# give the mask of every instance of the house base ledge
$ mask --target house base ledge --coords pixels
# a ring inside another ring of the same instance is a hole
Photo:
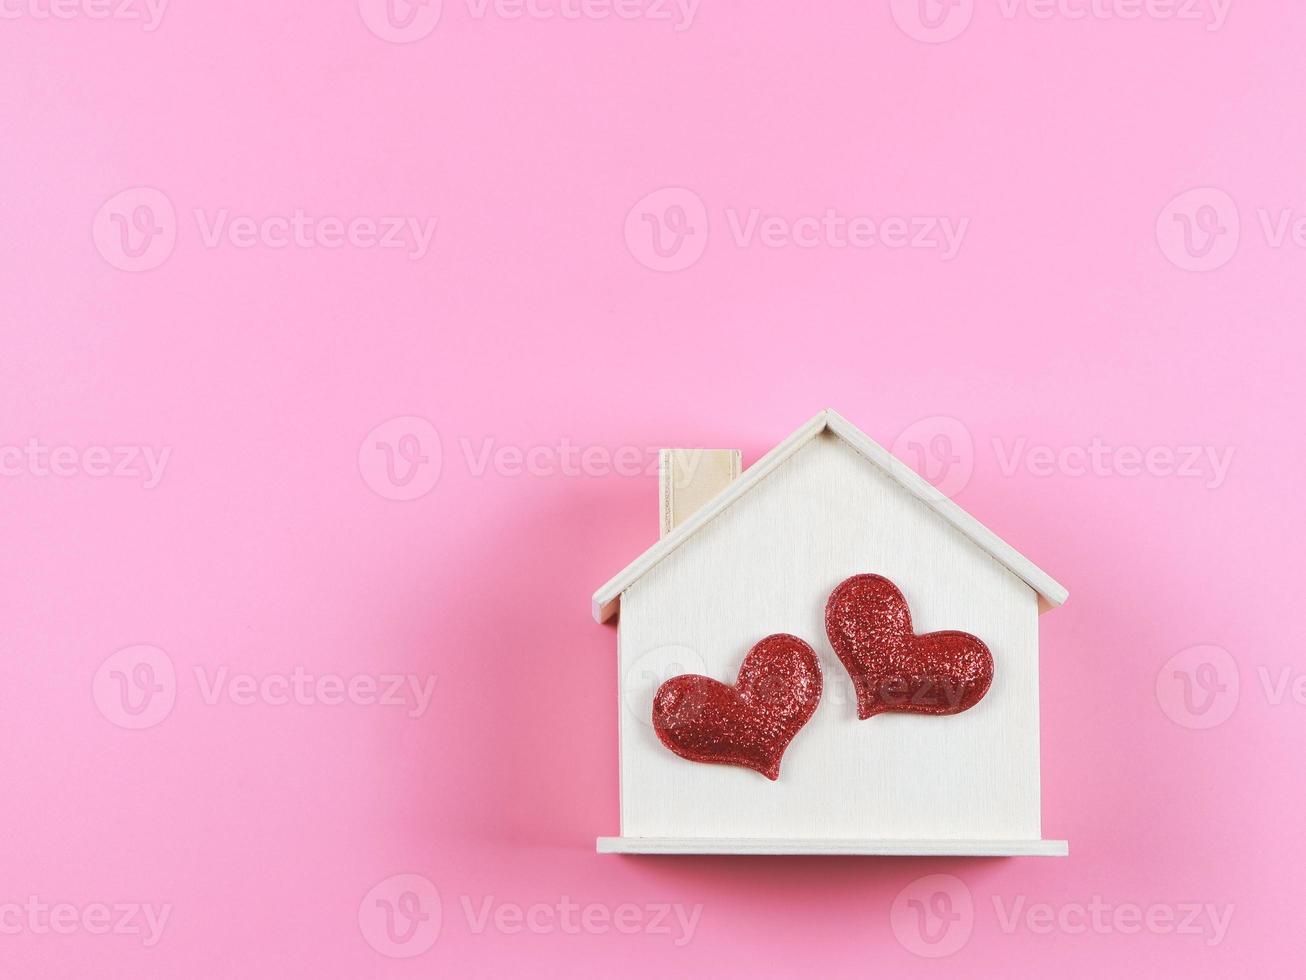
[[[1068,855],[1068,842],[1064,840],[1004,840],[982,839],[960,840],[860,839],[798,839],[598,837],[597,853],[637,854],[845,855],[919,856],[1044,856],[1063,857]]]

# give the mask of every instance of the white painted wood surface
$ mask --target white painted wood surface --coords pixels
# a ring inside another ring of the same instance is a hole
[[[592,610],[595,620],[603,623],[615,615],[624,591],[758,485],[810,441],[826,432],[835,434],[914,497],[918,499],[1026,583],[1038,594],[1040,612],[1060,605],[1069,597],[1066,589],[959,506],[941,494],[921,476],[833,410],[823,410],[759,460],[738,479],[669,535],[662,538],[596,591],[592,598]]]
[[[723,855],[732,854],[765,855],[868,855],[891,856],[970,856],[991,857],[1014,856],[1068,856],[1068,842],[1060,840],[1003,841],[987,840],[792,840],[599,837],[596,848],[599,853]]]
[[[1041,838],[1038,712],[1038,595],[1025,581],[927,502],[904,490],[899,481],[835,434],[821,431],[774,467],[755,491],[742,496],[639,576],[622,597],[619,646],[620,674],[621,835],[624,839],[834,841],[951,841],[1036,842]],[[842,579],[864,571],[886,575],[905,592],[918,632],[961,628],[986,641],[995,657],[995,680],[985,699],[968,712],[946,717],[888,714],[858,721],[851,683],[825,637],[823,615],[827,595]],[[657,739],[648,716],[656,687],[674,673],[697,672],[731,682],[750,646],[772,632],[791,632],[807,640],[820,656],[826,684],[821,705],[787,750],[778,783],[743,768],[692,763],[670,753]]]

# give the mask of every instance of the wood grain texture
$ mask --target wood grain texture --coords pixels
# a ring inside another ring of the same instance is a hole
[[[909,494],[918,499],[1033,589],[1038,594],[1040,612],[1061,605],[1068,596],[1067,590],[1026,557],[937,490],[922,477],[841,416],[828,408],[815,416],[759,460],[741,476],[597,590],[592,597],[592,613],[597,622],[604,622],[616,615],[623,592],[750,492],[816,437],[832,432]]]
[[[742,497],[642,576],[623,596],[620,623],[622,837],[626,838],[820,840],[1038,841],[1041,837],[1038,714],[1038,596],[1027,583],[841,438],[824,431],[776,467],[754,491]],[[859,722],[851,682],[824,635],[825,599],[840,581],[859,572],[874,572],[891,578],[908,597],[917,631],[961,629],[983,638],[995,657],[995,680],[984,700],[967,712],[951,717],[887,714]],[[789,746],[778,783],[741,768],[688,762],[670,753],[655,737],[649,713],[656,686],[675,673],[701,673],[731,682],[751,645],[773,632],[790,632],[808,641],[820,656],[827,687],[815,715]]]

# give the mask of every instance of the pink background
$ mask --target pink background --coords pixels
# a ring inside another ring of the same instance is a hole
[[[1243,975],[1299,966],[1303,705],[1262,683],[1306,670],[1293,618],[1300,607],[1303,251],[1290,235],[1276,248],[1257,213],[1303,208],[1306,9],[1237,0],[1222,27],[1149,16],[1039,19],[984,1],[956,39],[935,45],[907,36],[888,1],[701,5],[689,29],[651,20],[508,18],[451,0],[430,36],[406,45],[379,39],[352,2],[174,2],[155,31],[118,18],[39,19],[45,0],[11,0],[0,23],[0,447],[170,447],[159,485],[77,464],[57,477],[10,451],[0,490],[0,729],[5,777],[0,903],[172,906],[160,940],[73,924],[59,935],[14,906],[0,916],[0,972],[13,977],[372,977],[659,974],[682,970],[994,975]],[[956,499],[1069,587],[1070,602],[1042,620],[1044,836],[1070,839],[1069,860],[630,859],[595,855],[593,837],[618,832],[615,632],[590,621],[589,594],[656,537],[655,479],[611,474],[601,462],[623,447],[739,446],[748,463],[828,404],[889,446],[914,424],[951,426],[947,447],[974,470]],[[207,247],[194,211],[438,218],[429,254],[360,247]],[[778,215],[950,216],[970,223],[953,261],[929,249],[739,246],[727,222],[727,209]],[[207,703],[201,683],[226,667],[231,674],[437,675],[428,710],[372,704]],[[1233,906],[1223,939],[1153,930],[1004,927],[995,905],[1089,906]],[[1234,450],[1224,480],[1133,472],[1122,458],[1106,475],[1002,465],[1015,446],[1088,447],[1096,437],[1115,447]],[[444,906],[439,938],[407,960],[382,955],[372,888],[404,873],[429,879]],[[122,272],[97,212],[121,190],[157,188],[176,209],[153,217],[176,246],[155,269]],[[474,930],[462,907],[492,905],[637,905],[634,934]],[[933,874],[951,875],[927,897],[974,901],[972,931],[946,960],[917,955],[894,899]],[[635,203],[666,186],[690,190],[688,218],[707,250],[680,271],[654,272]],[[139,643],[157,647],[176,675],[154,674],[167,716],[137,731],[112,699]],[[1168,691],[1173,657],[1226,705],[1209,728]],[[377,460],[385,439],[419,462],[430,491],[408,502]],[[690,942],[645,929],[658,902],[703,907]],[[542,472],[563,443],[593,449],[583,475]],[[1196,188],[1181,204],[1201,236],[1186,260],[1168,201]],[[487,445],[511,454],[478,474],[475,457]],[[535,451],[535,473],[515,475],[511,451]]]

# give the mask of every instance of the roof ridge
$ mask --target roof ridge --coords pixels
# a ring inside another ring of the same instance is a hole
[[[653,544],[593,594],[592,612],[597,622],[604,622],[616,613],[622,592],[765,479],[807,443],[827,429],[928,506],[1037,593],[1041,612],[1062,605],[1069,592],[1040,568],[836,411],[827,408],[818,413],[776,445],[670,534]]]

